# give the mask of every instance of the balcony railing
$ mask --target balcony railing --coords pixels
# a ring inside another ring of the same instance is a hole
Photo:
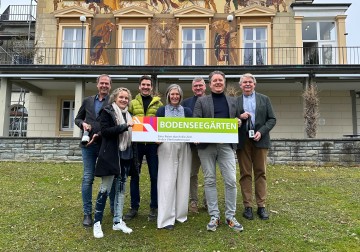
[[[167,49],[144,48],[146,49],[122,48],[47,48],[35,47],[37,48],[14,48],[10,51],[0,51],[0,65],[29,64],[64,65],[129,65],[140,66],[144,65],[159,66],[198,66],[235,65],[322,65],[347,64],[360,64],[360,47],[290,47],[252,48],[233,48],[227,49],[211,48],[191,49],[187,48]]]
[[[9,5],[7,9],[0,15],[0,20],[3,21],[35,21],[36,19],[36,5]]]

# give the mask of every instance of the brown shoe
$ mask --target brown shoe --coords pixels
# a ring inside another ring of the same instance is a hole
[[[199,213],[197,203],[196,201],[191,201],[189,207],[189,212],[194,213]]]

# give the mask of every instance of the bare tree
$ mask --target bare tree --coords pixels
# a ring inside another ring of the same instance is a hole
[[[317,123],[319,116],[319,100],[318,96],[317,87],[315,83],[313,82],[312,78],[310,78],[309,83],[303,93],[303,96],[305,104],[304,112],[305,126],[305,130],[308,138],[315,138],[317,133]]]

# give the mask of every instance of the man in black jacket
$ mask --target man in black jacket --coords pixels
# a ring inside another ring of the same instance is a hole
[[[96,120],[99,115],[99,111],[106,105],[108,104],[109,94],[111,87],[111,80],[110,76],[104,74],[97,77],[97,84],[98,94],[91,96],[85,98],[81,106],[75,119],[75,123],[82,131],[82,133],[87,132],[91,140],[87,143],[82,142],[81,149],[82,149],[83,167],[82,192],[83,209],[84,213],[83,225],[87,227],[92,227],[92,186],[94,179],[95,164],[99,153],[100,145],[96,141],[100,134],[100,123]],[[114,196],[113,189],[110,198],[110,203],[113,209]]]

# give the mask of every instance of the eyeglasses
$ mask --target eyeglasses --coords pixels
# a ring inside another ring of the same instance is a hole
[[[251,84],[255,82],[252,81],[244,81],[241,83],[248,84],[246,83]]]

